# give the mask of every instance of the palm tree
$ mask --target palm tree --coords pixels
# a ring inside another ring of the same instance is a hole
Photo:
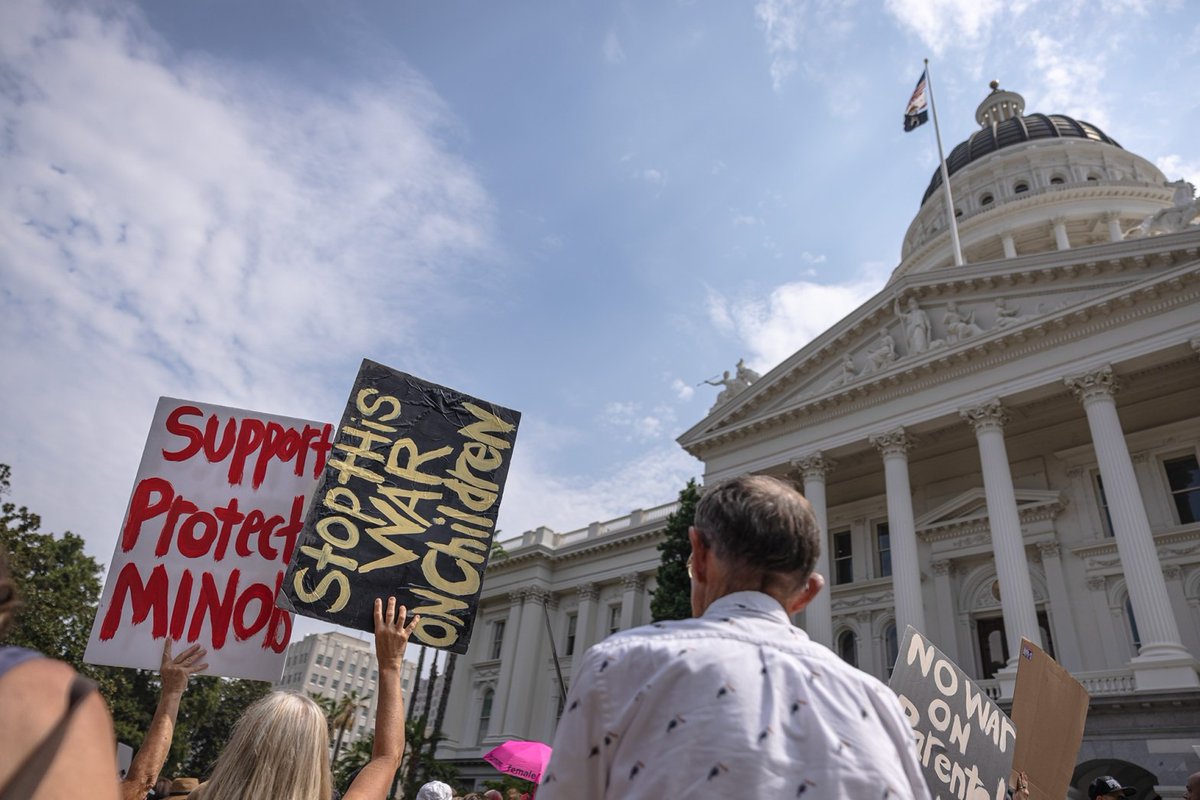
[[[360,696],[356,690],[350,690],[337,700],[333,713],[329,715],[331,730],[336,732],[336,739],[332,756],[332,762],[336,764],[346,731],[352,728],[358,714],[359,709],[367,705],[371,697],[370,693]]]

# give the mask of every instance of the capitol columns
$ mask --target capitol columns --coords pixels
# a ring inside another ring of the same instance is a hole
[[[493,700],[492,714],[487,735],[489,739],[501,737],[505,729],[504,723],[508,701],[510,695],[515,667],[518,633],[521,621],[525,590],[517,590],[509,594],[509,611],[504,630],[504,637],[501,643],[500,670]]]
[[[902,427],[889,432],[869,437],[870,442],[880,451],[884,462],[887,510],[892,550],[893,582],[898,636],[902,636],[908,624],[923,634],[927,633],[923,605],[919,563],[907,455],[912,440]]]
[[[539,675],[545,672],[539,668],[538,657],[542,650],[542,636],[545,629],[544,608],[550,598],[550,593],[544,587],[532,586],[525,589],[515,654],[512,660],[513,668],[510,687],[505,709],[503,731],[506,738],[512,738],[521,732],[527,730],[535,683]]]
[[[1200,687],[1196,662],[1183,646],[1132,462],[1117,411],[1114,396],[1120,386],[1110,366],[1080,376],[1066,378],[1065,383],[1084,407],[1108,504],[1108,509],[1133,612],[1136,618],[1142,642],[1139,655],[1131,661],[1137,690],[1151,690]]]
[[[826,490],[826,477],[837,463],[819,451],[812,455],[791,461],[791,465],[802,476],[804,493],[816,516],[820,533],[820,548],[815,570],[826,578],[826,587],[811,600],[804,613],[806,630],[812,640],[828,647],[833,647],[831,599],[832,579],[830,569]]]
[[[635,573],[630,573],[622,576],[622,600],[620,618],[620,630],[627,630],[637,626],[640,622],[640,610],[644,596],[645,576]]]
[[[1015,670],[1022,637],[1042,647],[1027,557],[1003,431],[1007,416],[999,400],[995,399],[960,411],[960,416],[973,427],[978,443],[995,566],[1000,588],[1001,604],[1009,654],[1008,667]]]
[[[596,603],[599,592],[596,583],[588,582],[577,587],[579,599],[576,623],[576,639],[574,657],[581,657],[593,643],[593,637],[596,624]]]

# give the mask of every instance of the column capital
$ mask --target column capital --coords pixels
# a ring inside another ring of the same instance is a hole
[[[1163,575],[1166,580],[1178,580],[1182,573],[1180,565],[1163,565]]]
[[[931,568],[934,574],[938,576],[946,576],[953,575],[955,570],[952,560],[947,559],[940,559],[931,562]]]
[[[1087,588],[1092,591],[1103,591],[1106,587],[1106,579],[1101,576],[1095,576],[1087,579]]]
[[[1079,401],[1085,405],[1094,400],[1103,397],[1112,397],[1120,389],[1120,383],[1109,364],[1099,369],[1079,376],[1064,378],[1065,385],[1076,397]]]
[[[622,587],[626,591],[634,590],[639,591],[644,588],[645,580],[645,576],[638,573],[629,573],[621,576]]]
[[[963,420],[972,425],[976,433],[995,430],[1002,430],[1005,423],[1009,420],[1009,416],[1001,403],[999,399],[993,399],[977,406],[959,410],[960,416]]]
[[[511,605],[518,606],[523,602],[527,589],[518,589],[513,591],[509,592],[509,600]]]
[[[1064,226],[1068,221],[1068,217],[1064,215],[1060,215],[1052,218],[1051,217],[1051,221],[1054,226]]]
[[[595,583],[589,582],[579,585],[577,588],[577,592],[581,600],[597,600],[599,592],[598,587]]]
[[[1060,545],[1056,542],[1040,542],[1037,546],[1039,553],[1043,559],[1050,558],[1059,558],[1061,550]]]
[[[1120,213],[1115,211],[1107,211],[1102,216],[1102,220],[1106,223],[1119,222],[1120,218]]]
[[[873,613],[869,610],[860,610],[853,613],[856,620],[865,625],[869,623]]]
[[[805,480],[822,480],[836,467],[837,463],[834,459],[828,457],[821,450],[810,455],[800,458],[791,461],[791,466],[801,474]]]
[[[873,435],[868,437],[871,444],[877,448],[884,457],[896,455],[906,455],[914,442],[913,437],[908,434],[902,426],[889,432]]]
[[[527,587],[524,591],[524,598],[526,603],[534,603],[544,605],[548,604],[552,595],[546,588],[535,586],[533,587]]]

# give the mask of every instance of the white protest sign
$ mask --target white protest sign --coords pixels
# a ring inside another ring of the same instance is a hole
[[[917,740],[918,757],[934,800],[1004,800],[1007,788],[1006,780],[1012,766],[1016,732],[1012,722],[960,668],[912,627],[908,625],[889,685],[896,692]]]
[[[206,674],[274,681],[280,676],[292,626],[292,615],[275,607],[275,598],[303,523],[308,501],[326,462],[333,425],[160,397],[85,654],[88,663],[155,669],[160,666],[164,637],[189,644],[197,642],[208,650]]]

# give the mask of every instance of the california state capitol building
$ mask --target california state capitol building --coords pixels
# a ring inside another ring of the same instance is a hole
[[[902,244],[900,260],[882,291],[767,373],[729,380],[710,413],[678,437],[679,444],[704,463],[704,484],[751,471],[785,477],[802,485],[827,533],[818,568],[829,584],[796,622],[847,661],[886,681],[907,624],[924,633],[1004,706],[1011,701],[1020,639],[1035,641],[1080,680],[1092,698],[1069,797],[1082,798],[1091,780],[1108,773],[1146,798],[1180,798],[1188,775],[1200,769],[1200,228],[1194,190],[1087,122],[1056,114],[1027,113],[1023,97],[994,85],[975,113],[979,129],[946,156],[963,263],[957,266],[940,172],[935,172]],[[512,737],[552,742],[561,698],[550,638],[569,687],[573,660],[592,644],[615,631],[647,623],[666,517],[676,506],[672,502],[563,533],[540,527],[503,543],[508,555],[489,566],[470,650],[458,659],[438,757],[457,765],[465,782],[496,777],[481,756]]]

